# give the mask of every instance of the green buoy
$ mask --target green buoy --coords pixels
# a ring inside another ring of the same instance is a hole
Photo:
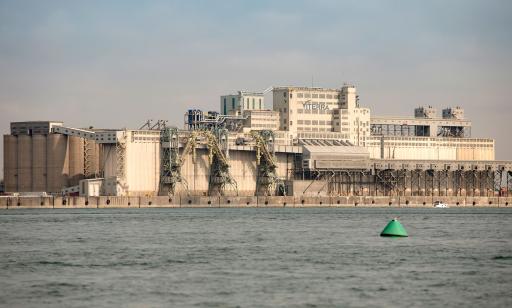
[[[405,229],[402,225],[397,219],[398,218],[394,218],[388,223],[381,233],[380,236],[394,237],[408,237],[407,231]]]

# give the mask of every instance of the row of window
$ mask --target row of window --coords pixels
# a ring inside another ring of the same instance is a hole
[[[306,104],[313,104],[333,106],[337,106],[341,105],[337,102],[329,102],[315,101],[309,100],[307,101],[298,101],[297,104],[298,105],[300,106]]]
[[[155,142],[160,140],[160,138],[158,137],[135,137],[131,139],[135,142]]]
[[[307,125],[332,125],[332,121],[314,120],[299,120],[297,121],[300,126],[302,124]]]
[[[246,98],[245,103],[245,109],[251,109],[250,106],[251,101],[250,98]],[[235,109],[236,107],[236,101],[235,97],[232,97],[231,102],[231,109]],[[227,98],[224,98],[224,113],[227,113]],[[255,98],[252,98],[252,109],[256,109],[256,102]],[[258,99],[258,109],[262,109],[262,98]]]
[[[277,129],[277,125],[275,124],[252,124],[251,127],[254,128],[262,128]]]
[[[306,110],[302,109],[297,109],[297,112],[300,114],[331,114],[334,112],[331,110],[323,110],[315,109],[311,110],[307,109]]]
[[[438,138],[418,137],[385,137],[385,141],[392,140],[403,141],[407,140],[414,141],[421,141],[428,142],[426,141],[440,142],[444,142],[465,143],[474,143],[479,142],[492,143],[493,141],[492,139],[474,138],[469,139],[451,138],[441,138],[444,140],[438,140]]]
[[[439,147],[448,147],[471,148],[493,148],[493,145],[485,144],[455,144],[447,143],[449,144],[423,143],[401,143],[385,142],[385,146],[388,147],[434,147],[432,148]],[[380,143],[378,142],[371,142],[367,144],[370,146],[379,146],[380,148]]]
[[[331,132],[327,133],[314,133],[302,132],[297,134],[298,138],[302,138],[307,139],[305,138],[328,139],[348,139],[349,137],[347,134]]]
[[[327,94],[309,93],[303,93],[299,92],[298,94],[297,92],[297,98],[311,98],[330,99],[339,99],[341,95],[337,94]]]
[[[326,132],[330,132],[334,131],[334,130],[330,128],[314,127],[299,127],[298,126],[297,131],[303,131]]]

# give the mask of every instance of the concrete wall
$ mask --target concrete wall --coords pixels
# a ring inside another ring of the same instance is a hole
[[[495,160],[495,154],[494,141],[479,141],[480,139],[461,138],[457,139],[453,138],[448,139],[440,138],[404,137],[403,139],[391,140],[387,136],[384,146],[384,159],[433,160]],[[379,137],[374,136],[367,144],[367,148],[370,152],[370,157],[374,159],[381,159],[381,149]]]
[[[165,197],[161,196],[145,197],[125,197],[105,196],[102,197],[0,197],[0,209],[57,208],[55,209],[76,208],[138,208],[181,207],[193,208],[198,207],[359,207],[422,207],[429,208],[433,207],[433,202],[438,200],[446,203],[451,207],[512,207],[512,197],[444,197],[440,198],[422,197],[385,197],[377,196],[355,197],[305,197],[277,196],[267,197],[263,196],[257,197],[213,197],[189,196]]]
[[[160,142],[142,141],[138,141],[136,142],[128,142],[126,149],[126,178],[130,195],[134,196],[141,195],[153,195],[158,191],[160,176]]]
[[[255,151],[245,151],[231,150],[229,153],[230,173],[237,183],[239,196],[254,196],[256,191],[257,170],[256,161],[256,155]],[[196,156],[196,163],[194,164],[192,159],[192,155],[188,155],[182,168],[182,175],[188,185],[190,193],[194,195],[204,196],[208,193],[209,175],[210,168],[208,160],[208,153],[206,149],[197,149]],[[276,153],[277,169],[277,176],[286,180],[288,170],[293,167],[293,155],[285,153]],[[231,186],[226,186],[225,194],[230,195],[236,195],[234,190]],[[179,185],[177,189],[178,194],[185,194],[184,186]]]

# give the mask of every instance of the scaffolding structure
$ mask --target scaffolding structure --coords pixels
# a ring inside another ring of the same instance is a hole
[[[161,145],[161,160],[160,183],[160,192],[170,196],[175,196],[177,185],[182,183],[188,195],[188,184],[182,176],[181,173],[181,168],[184,161],[180,158],[179,147],[179,133],[177,128],[165,127],[161,131],[160,143]],[[187,152],[184,151],[184,155],[181,157],[187,157]],[[195,138],[191,139],[188,141],[195,140]],[[187,148],[191,148],[190,144]]]
[[[117,183],[124,191],[128,190],[126,179],[126,155],[127,133],[127,129],[117,132],[115,147],[116,159],[117,160],[116,165],[116,173]]]
[[[84,148],[84,165],[83,172],[84,178],[92,178],[97,176],[97,170],[95,170],[94,165],[94,157],[95,157],[93,152],[96,145],[95,141],[87,138],[83,138]]]

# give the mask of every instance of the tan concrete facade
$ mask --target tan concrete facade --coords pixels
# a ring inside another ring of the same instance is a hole
[[[386,159],[427,160],[437,160],[486,161],[491,161],[495,159],[495,143],[493,139],[479,138],[448,138],[426,137],[393,137],[389,136],[385,137],[373,136],[367,140],[366,148],[370,151],[370,157],[374,159]]]
[[[370,134],[370,110],[367,108],[360,108],[358,104],[358,100],[355,86],[346,85],[339,89],[314,88],[300,87],[282,87],[274,88],[273,93],[274,110],[280,112],[280,130],[289,131],[294,138],[311,139],[323,139],[318,137],[321,135],[327,139],[342,139],[350,142],[355,145],[364,146],[366,139]]]
[[[243,115],[247,117],[244,128],[247,130],[271,130],[275,131],[279,129],[280,121],[280,113],[272,110],[249,110],[243,112]]]
[[[86,162],[84,156],[84,139],[77,137],[68,136],[57,134],[47,135],[4,135],[4,164],[5,192],[42,192],[59,193],[64,187],[78,185],[79,180],[83,179]],[[92,165],[98,168],[99,164],[99,145],[90,146],[94,148],[88,159],[93,160]],[[96,169],[95,174],[100,172]]]
[[[441,201],[452,207],[476,207],[485,208],[512,207],[512,197],[435,197],[427,196],[423,197],[397,196],[390,197],[382,196],[346,197],[302,196],[294,197],[286,196],[236,197],[232,196],[224,197],[176,196],[171,198],[162,196],[144,197],[126,197],[104,196],[102,197],[0,197],[0,210],[33,209],[104,209],[127,208],[230,208],[234,207],[245,208],[259,207],[264,208],[272,207],[291,208],[322,207],[336,207],[341,208],[352,207],[387,208],[391,207],[412,208],[433,208],[434,201]]]

